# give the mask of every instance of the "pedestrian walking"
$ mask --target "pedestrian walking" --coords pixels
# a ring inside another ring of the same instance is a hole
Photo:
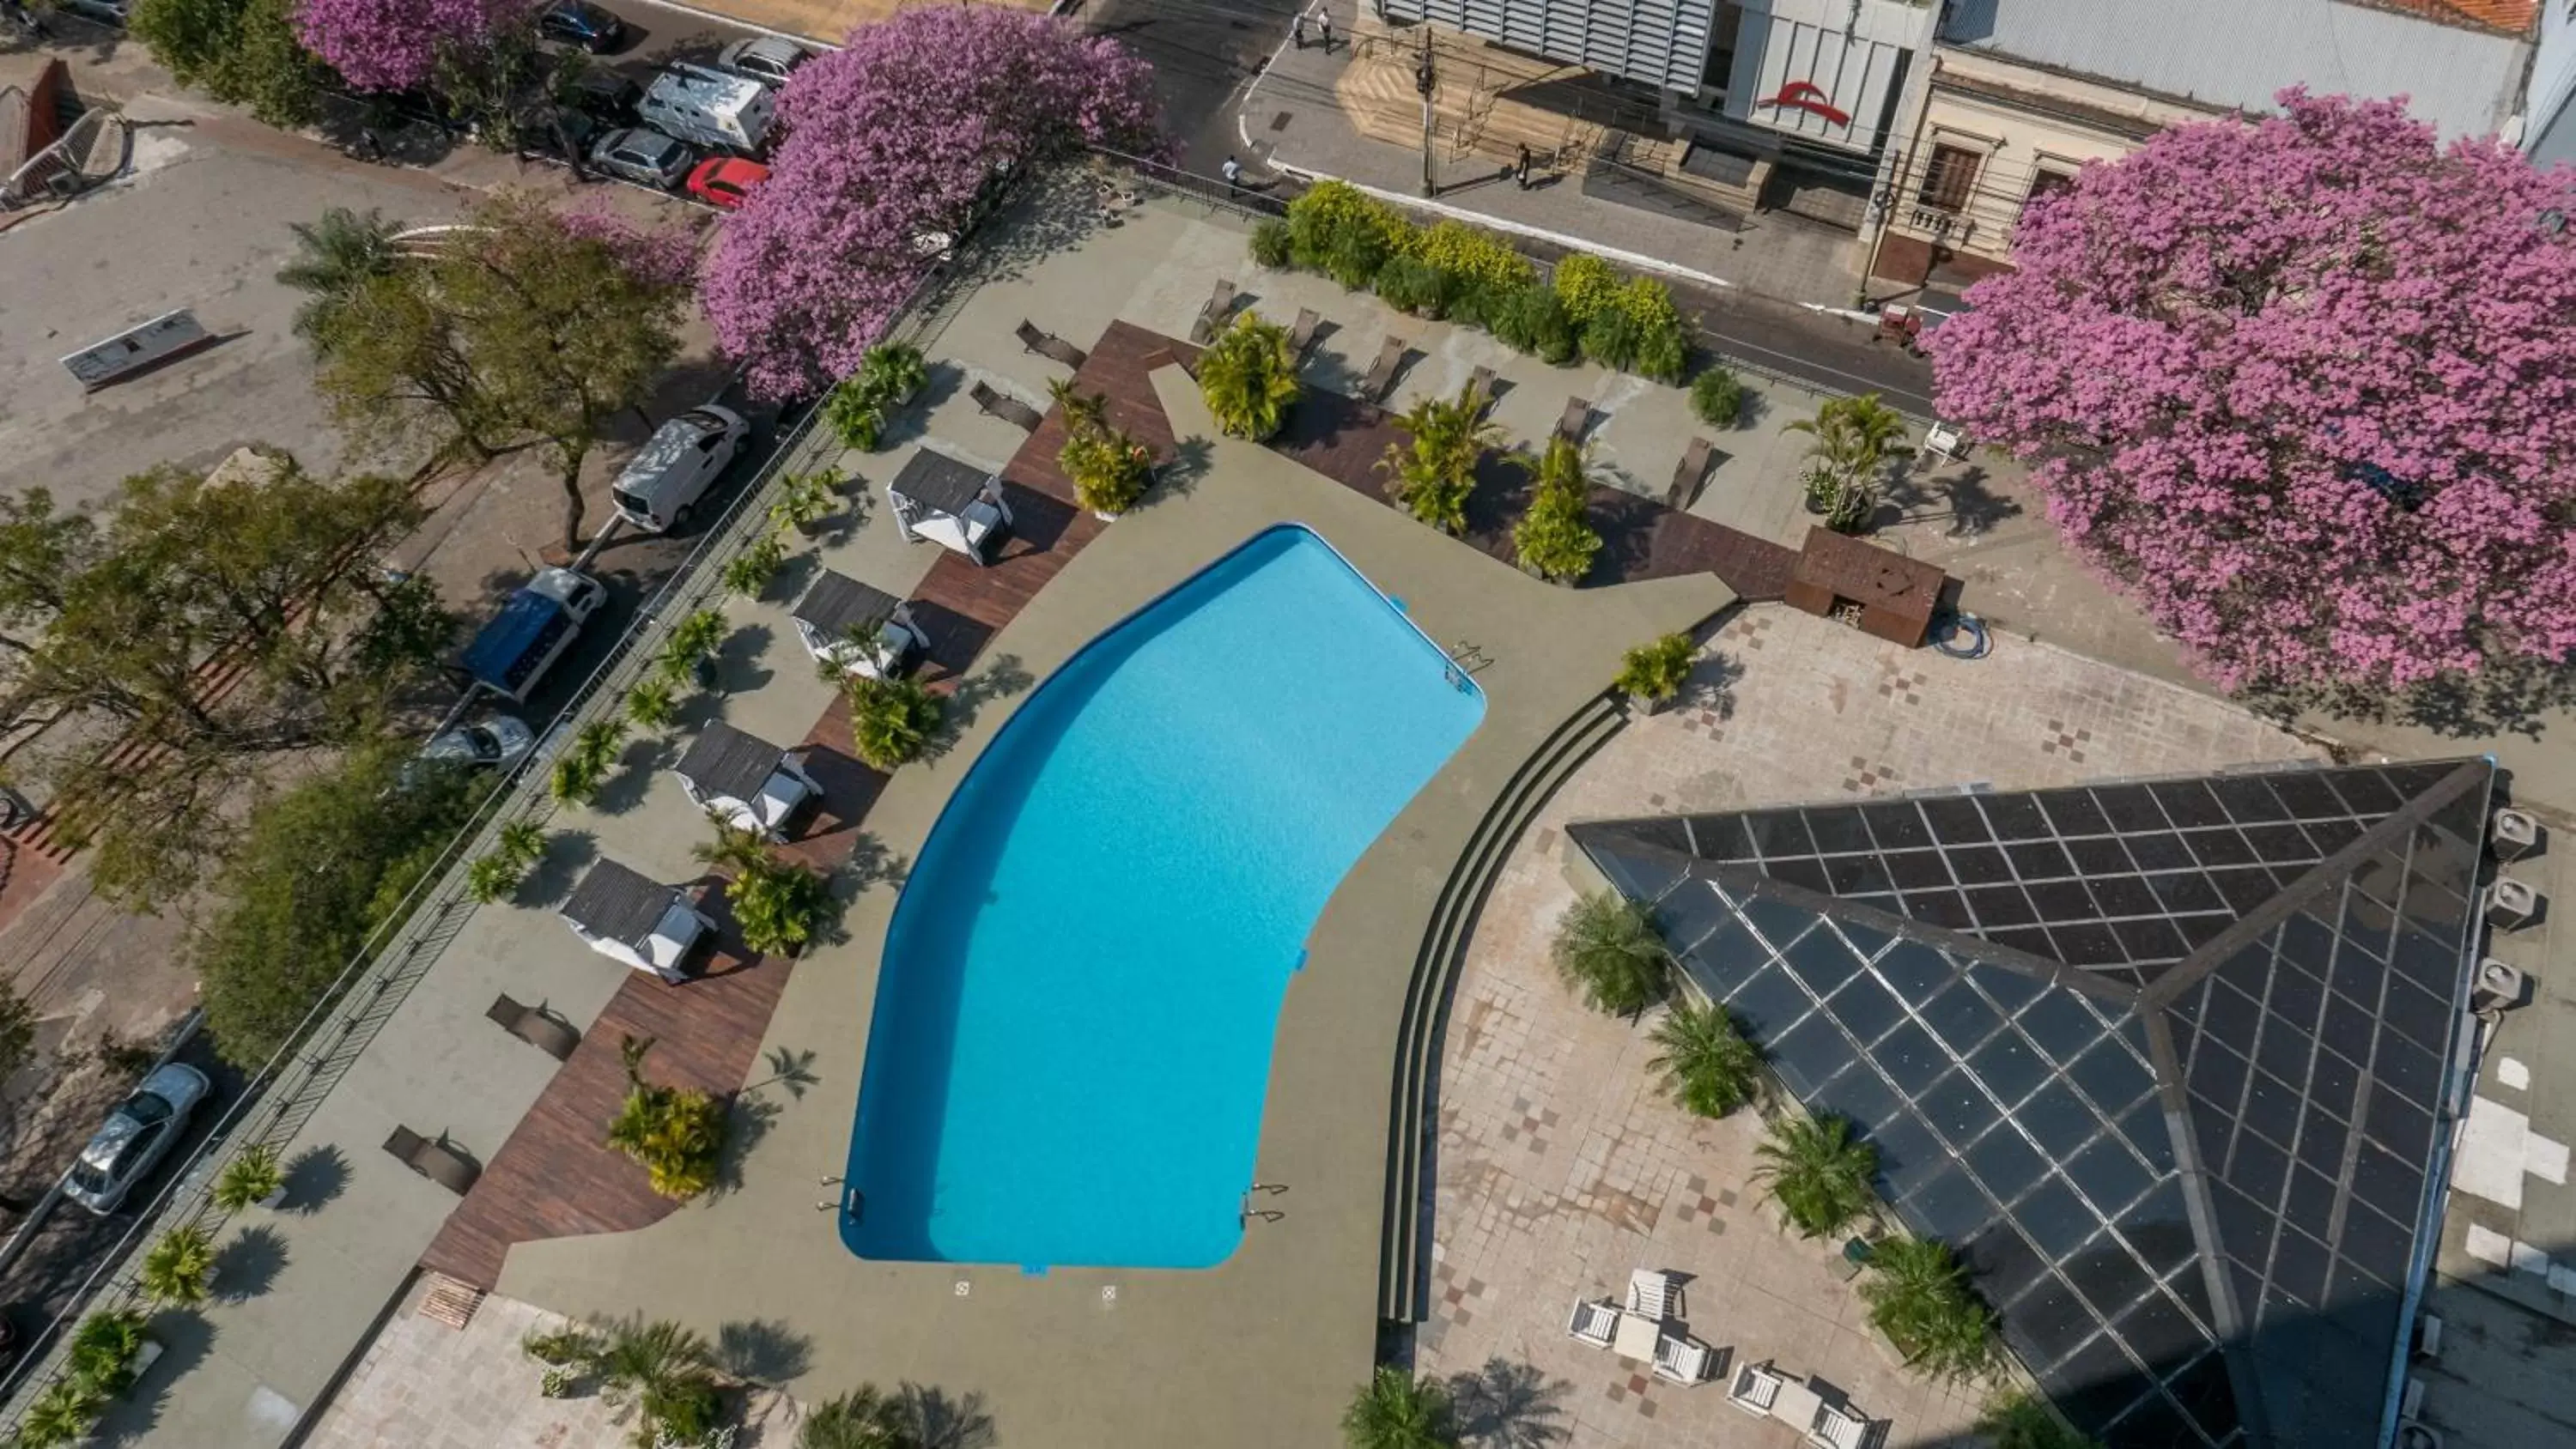
[[[1292,18],[1292,42],[1295,49],[1302,51],[1306,46],[1305,17],[1302,12]]]
[[[1528,146],[1524,143],[1518,146],[1515,168],[1515,178],[1518,189],[1525,191],[1529,188],[1529,179],[1532,163],[1532,154]]]
[[[1240,180],[1242,169],[1235,157],[1230,154],[1225,157],[1220,169],[1221,175],[1227,186],[1230,197],[1238,194],[1241,188]]]
[[[1328,56],[1333,52],[1333,27],[1329,12],[1319,10],[1319,33],[1322,47]]]

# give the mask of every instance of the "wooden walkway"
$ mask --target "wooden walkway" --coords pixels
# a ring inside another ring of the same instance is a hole
[[[718,953],[707,977],[676,987],[633,972],[422,1256],[421,1266],[478,1287],[493,1288],[513,1242],[646,1228],[677,1206],[652,1194],[642,1169],[602,1144],[626,1094],[619,1044],[629,1034],[658,1040],[644,1067],[650,1079],[731,1095],[743,1090],[792,966],[784,959],[754,956],[742,947],[712,876],[704,905],[720,926]],[[1054,462],[1064,438],[1063,420],[1052,408],[1004,469],[1004,491],[1015,522],[1010,536],[987,566],[944,552],[912,596],[914,615],[932,641],[923,677],[934,691],[953,696],[984,648],[1105,525],[1073,503],[1073,489]],[[888,778],[858,761],[852,748],[846,699],[836,698],[802,742],[824,800],[786,852],[819,867],[869,875],[880,864],[861,826]],[[1078,377],[1086,390],[1107,395],[1111,420],[1167,458],[1175,444],[1148,377],[1174,358],[1165,338],[1118,323],[1095,345]]]

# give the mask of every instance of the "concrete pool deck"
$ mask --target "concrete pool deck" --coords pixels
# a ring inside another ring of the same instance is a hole
[[[1344,879],[1309,940],[1310,962],[1290,987],[1276,1038],[1256,1179],[1286,1185],[1228,1263],[1207,1271],[1059,1269],[1040,1278],[1011,1267],[861,1262],[842,1248],[828,1203],[846,1155],[878,963],[894,893],[867,891],[851,905],[847,943],[812,953],[789,981],[765,1048],[814,1053],[819,1083],[784,1109],[743,1165],[740,1189],[639,1232],[522,1244],[510,1253],[499,1292],[574,1315],[642,1312],[704,1327],[752,1318],[781,1321],[814,1336],[804,1398],[863,1381],[915,1381],[981,1397],[1002,1441],[1080,1449],[1153,1443],[1306,1446],[1330,1440],[1339,1411],[1372,1366],[1389,1079],[1402,1001],[1434,895],[1489,801],[1548,732],[1606,685],[1626,647],[1709,618],[1732,598],[1713,578],[1674,579],[1582,593],[1546,586],[1258,447],[1221,438],[1187,378],[1169,368],[1154,378],[1177,437],[1205,463],[1084,548],[1032,608],[994,638],[986,654],[1042,679],[1088,640],[1262,528],[1293,520],[1315,529],[1442,643],[1471,637],[1494,662],[1476,676],[1489,697],[1486,720]],[[956,783],[1026,694],[985,706],[942,758],[899,771],[869,814],[867,832],[896,859],[915,855]]]

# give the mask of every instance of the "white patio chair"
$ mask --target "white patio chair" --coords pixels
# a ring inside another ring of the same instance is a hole
[[[1653,1365],[1654,1376],[1676,1384],[1693,1385],[1706,1381],[1711,1373],[1714,1355],[1710,1347],[1686,1335],[1664,1333],[1658,1337]]]
[[[1632,1272],[1626,1302],[1627,1311],[1648,1315],[1660,1320],[1681,1316],[1680,1289],[1669,1274],[1660,1270],[1640,1269]]]
[[[1728,1392],[1729,1402],[1757,1418],[1768,1418],[1785,1382],[1784,1378],[1766,1364],[1746,1364],[1738,1373]]]
[[[1826,1449],[1861,1449],[1869,1423],[1833,1404],[1825,1404],[1820,1406],[1808,1436],[1811,1442]]]
[[[1958,461],[1964,456],[1967,445],[1965,436],[1959,425],[1936,420],[1927,431],[1922,452],[1927,459],[1939,461]]]
[[[1606,1300],[1579,1300],[1574,1304],[1567,1327],[1568,1336],[1597,1348],[1608,1348],[1612,1342],[1618,1317],[1617,1307]]]

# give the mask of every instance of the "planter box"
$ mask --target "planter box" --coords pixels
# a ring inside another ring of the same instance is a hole
[[[138,1383],[142,1378],[165,1352],[165,1345],[153,1338],[145,1337],[141,1342],[132,1365],[134,1377]]]

